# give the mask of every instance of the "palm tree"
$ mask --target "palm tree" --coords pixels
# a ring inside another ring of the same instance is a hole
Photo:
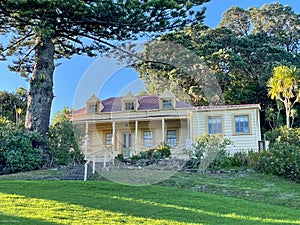
[[[286,125],[289,129],[290,127],[290,123],[291,111],[295,103],[300,101],[300,94],[298,85],[300,80],[299,81],[300,76],[299,71],[296,67],[292,66],[293,67],[283,66],[278,66],[274,68],[273,72],[273,76],[269,79],[267,84],[268,90],[268,94],[271,98],[272,99],[280,100],[284,104],[286,113]]]

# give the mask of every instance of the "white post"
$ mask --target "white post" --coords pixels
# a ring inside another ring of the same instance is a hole
[[[165,121],[163,117],[162,120],[162,142],[165,142]]]
[[[97,157],[93,156],[92,168],[92,172],[94,175],[95,172],[95,168],[96,164],[95,160],[96,162],[96,158]]]
[[[136,151],[139,149],[137,149],[138,147],[138,121],[135,121],[135,151],[137,153]]]
[[[112,125],[112,155],[113,161],[112,162],[114,166],[114,160],[115,154],[114,156],[115,146],[115,122],[113,122]]]
[[[84,176],[83,180],[86,181],[87,179],[87,170],[88,164],[86,164],[88,163],[84,164]]]
[[[85,131],[85,144],[84,142],[85,146],[85,156],[87,156],[88,150],[88,137],[89,139],[88,134],[88,130],[89,126],[88,122],[86,122]]]

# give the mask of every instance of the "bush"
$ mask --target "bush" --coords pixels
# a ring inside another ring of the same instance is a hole
[[[266,139],[270,141],[270,147],[273,147],[274,144],[278,142],[293,144],[293,145],[300,146],[300,128],[288,128],[284,126],[273,130],[266,133]]]
[[[158,156],[162,158],[166,158],[170,156],[171,155],[170,146],[165,143],[161,143],[160,145],[155,148],[149,151],[151,152],[150,157],[150,158],[152,157],[157,158]]]
[[[240,167],[246,168],[245,167],[256,169],[255,168],[259,162],[261,155],[261,153],[252,151],[244,152],[241,151],[236,153],[231,157],[230,158],[230,166],[235,168]]]
[[[267,151],[263,152],[260,160],[257,166],[257,170],[264,173],[271,174],[284,177],[291,180],[300,181],[300,147],[296,145],[288,143],[282,142],[275,142],[271,148]]]
[[[230,156],[228,151],[224,149],[221,149],[217,154],[214,159],[209,165],[209,169],[217,170],[219,169],[228,168],[232,166]]]
[[[6,173],[27,171],[34,170],[40,168],[43,164],[43,153],[42,149],[34,147],[34,143],[42,141],[42,137],[35,132],[27,131],[21,128],[17,128],[9,127],[11,128],[6,130],[6,131],[1,133],[0,143],[1,161],[2,173]]]
[[[201,171],[205,170],[209,167],[212,169],[219,169],[228,166],[230,162],[228,153],[225,149],[229,144],[230,146],[231,142],[228,138],[223,139],[220,135],[210,135],[204,134],[206,135],[199,136],[193,141],[192,145],[191,156],[190,154],[191,159],[186,163],[186,168],[191,169],[199,170]]]
[[[257,170],[264,173],[271,174],[284,177],[291,180],[300,181],[300,128],[291,128],[281,127],[266,133],[266,137],[270,142],[269,149],[263,152],[257,166]]]
[[[75,129],[72,124],[67,118],[64,118],[59,121],[55,123],[50,127],[48,144],[51,156],[51,166],[65,165],[69,165],[76,162],[82,162],[83,158],[79,148],[79,142],[81,139],[81,135],[80,131]]]

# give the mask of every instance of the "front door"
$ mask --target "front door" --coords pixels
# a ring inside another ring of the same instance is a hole
[[[124,132],[122,135],[122,153],[124,158],[128,158],[132,156],[131,154],[132,140],[132,134],[129,132]]]

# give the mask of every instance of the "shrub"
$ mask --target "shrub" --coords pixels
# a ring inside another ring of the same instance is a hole
[[[271,148],[267,151],[263,152],[257,168],[258,171],[269,174],[272,174],[284,177],[291,180],[300,181],[300,147],[296,145],[282,142],[275,142]]]
[[[204,134],[206,135],[199,136],[193,141],[192,145],[191,156],[190,154],[191,159],[187,162],[186,167],[190,169],[194,169],[202,171],[207,169],[210,166],[211,169],[218,169],[222,167],[227,166],[229,162],[229,154],[225,151],[226,146],[230,145],[231,141],[227,138],[223,139],[220,135],[210,135]]]
[[[232,166],[231,163],[230,156],[228,151],[224,149],[220,149],[217,153],[214,159],[213,160],[209,165],[209,169],[217,170],[220,169],[224,168],[228,168]]]
[[[266,137],[270,142],[270,147],[271,147],[277,142],[287,143],[292,144],[299,146],[300,146],[300,128],[288,128],[284,126],[273,130],[266,133]]]
[[[43,139],[41,136],[35,132],[27,131],[21,128],[13,128],[6,130],[6,132],[1,134],[0,143],[0,147],[2,164],[2,173],[6,173],[27,171],[34,170],[40,168],[43,164],[43,153],[42,149],[34,147],[34,143],[39,142]]]
[[[79,148],[79,142],[82,136],[79,130],[75,129],[70,121],[66,118],[55,123],[50,127],[49,134],[48,144],[51,156],[51,166],[65,165],[69,165],[76,162],[81,162],[83,158]]]
[[[160,145],[147,151],[142,151],[137,155],[132,156],[130,159],[133,163],[141,159],[149,159],[154,161],[158,159],[165,158],[169,157],[171,155],[170,146],[164,143],[161,143]],[[124,161],[124,159],[121,159],[119,160]]]
[[[161,143],[160,145],[153,149],[153,151],[152,156],[153,154],[157,156],[160,155],[160,157],[165,158],[169,157],[171,154],[170,147],[169,145],[165,143]]]
[[[261,155],[259,152],[250,151],[246,152],[241,151],[236,153],[231,157],[230,158],[230,163],[231,167],[242,167],[255,168],[257,165],[260,159]]]
[[[288,179],[293,180],[300,181],[300,128],[291,128],[281,127],[266,133],[266,137],[270,142],[269,149],[263,152],[257,166],[257,170],[264,173],[274,174],[275,175],[284,177]]]

